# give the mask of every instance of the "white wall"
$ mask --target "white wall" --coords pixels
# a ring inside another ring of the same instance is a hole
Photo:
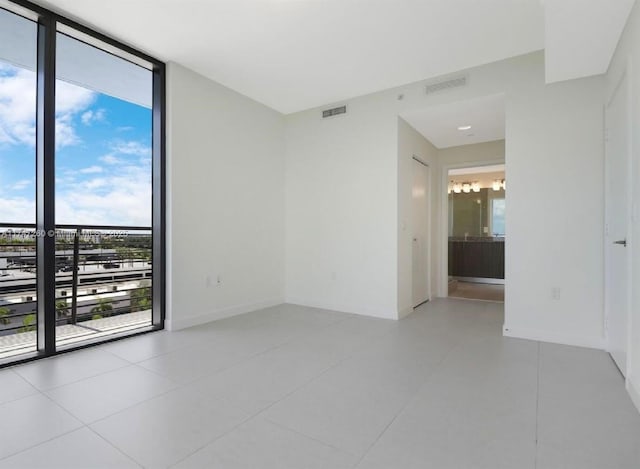
[[[397,183],[397,116],[378,112],[384,105],[384,97],[374,96],[367,100],[355,100],[349,104],[349,112],[345,115],[322,120],[319,109],[286,116],[286,298],[288,302],[387,318],[397,318]]]
[[[505,334],[593,347],[603,347],[603,286],[604,278],[603,241],[604,202],[603,181],[603,110],[602,103],[603,79],[598,77],[544,86],[529,86],[527,91],[510,96],[507,113],[506,164],[508,198],[506,210],[508,229],[506,244],[506,307]],[[551,288],[560,288],[560,299],[552,300]]]
[[[349,114],[328,120],[320,119],[320,108],[287,116],[287,166],[286,263],[287,297],[290,301],[385,317],[397,317],[398,313],[398,202],[399,185],[407,182],[398,174],[397,116],[407,111],[481,96],[506,93],[506,168],[509,180],[509,203],[506,211],[509,229],[506,257],[507,290],[505,332],[509,335],[598,347],[603,345],[603,277],[602,232],[603,210],[602,174],[603,162],[602,111],[603,77],[595,77],[546,86],[544,82],[544,56],[540,52],[470,69],[468,86],[425,96],[424,81],[347,101]],[[551,300],[551,288],[561,288],[560,300]],[[535,190],[542,183],[549,189],[542,194]],[[575,179],[580,178],[580,189],[572,190]],[[556,170],[549,176],[550,166]]]
[[[446,148],[438,150],[438,157],[441,167],[463,167],[479,165],[484,162],[504,162],[505,158],[505,140],[494,141]]]
[[[610,97],[625,67],[630,64],[628,71],[631,85],[632,133],[632,168],[633,194],[633,217],[631,229],[631,242],[629,247],[632,251],[632,272],[631,287],[632,295],[630,333],[630,349],[628,353],[627,387],[636,405],[640,410],[640,239],[640,182],[640,126],[640,3],[636,2],[635,6],[630,15],[628,22],[606,76],[606,87],[605,96]]]
[[[284,291],[284,118],[278,113],[241,95],[174,63],[169,63],[167,74],[168,126],[167,131],[168,163],[167,217],[168,227],[168,328],[176,329],[283,302]]]
[[[397,310],[399,318],[411,313],[413,308],[412,285],[412,261],[413,243],[412,196],[413,156],[417,156],[420,160],[429,165],[429,199],[431,219],[429,223],[431,227],[437,226],[436,211],[439,190],[438,175],[438,150],[426,139],[402,118],[398,118],[398,175],[399,179],[398,190],[398,268],[397,281],[398,285]],[[430,239],[430,260],[428,268],[428,275],[431,285],[430,290],[433,295],[436,291],[437,285],[437,246],[436,237],[431,234]]]

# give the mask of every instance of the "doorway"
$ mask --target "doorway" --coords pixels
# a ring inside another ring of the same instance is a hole
[[[629,221],[631,217],[630,196],[631,192],[630,143],[630,129],[629,82],[628,75],[625,71],[607,104],[605,112],[606,133],[605,146],[605,208],[606,212],[605,237],[605,258],[606,266],[605,289],[606,327],[607,344],[608,350],[622,374],[626,376],[627,365],[628,333],[630,306],[630,243]]]
[[[414,308],[430,300],[429,255],[428,249],[429,243],[429,211],[430,203],[428,194],[429,184],[429,166],[414,155],[412,165],[412,300]]]
[[[449,297],[490,301],[504,302],[505,238],[506,181],[504,164],[449,169],[447,173],[448,229],[447,249],[448,267],[448,291]]]

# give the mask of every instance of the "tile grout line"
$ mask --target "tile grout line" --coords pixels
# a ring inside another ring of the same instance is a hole
[[[117,415],[123,412],[131,409],[137,406],[144,404],[148,402],[159,398],[165,396],[170,393],[178,390],[184,387],[184,385],[176,383],[177,387],[171,389],[153,396],[149,398],[126,407],[106,416],[100,418],[94,421],[84,424],[88,427],[92,427],[91,426],[101,422],[109,418]]]
[[[176,351],[171,351],[157,355],[157,356],[134,363],[132,363],[140,368],[154,373],[159,376],[169,379],[177,384],[181,386],[187,386],[195,383],[200,380],[210,376],[213,376],[250,361],[255,358],[289,344],[298,338],[294,335],[293,335],[283,340],[262,350],[257,351],[246,356],[239,358],[237,361],[212,372],[208,373],[185,382],[179,382],[162,373],[162,372],[147,368],[141,365],[142,362],[165,356]],[[322,326],[319,330],[327,329],[333,325],[342,322],[347,319],[341,319]],[[302,337],[315,333],[318,330],[313,330],[313,331],[301,333]],[[204,338],[199,340],[204,342]],[[189,348],[192,346],[188,346],[185,348]]]
[[[12,453],[0,458],[0,462],[4,461],[7,459],[17,455],[34,449],[42,445],[52,441],[58,438],[65,436],[81,429],[87,425],[82,424],[81,426],[68,431],[63,432],[52,437],[41,441],[37,443],[24,448],[16,452]]]
[[[7,371],[10,371],[29,386],[34,392],[15,398],[4,401],[0,403],[0,407],[4,406],[4,405],[18,401],[25,398],[33,396],[41,392],[41,391],[19,374],[10,368],[8,368]]]
[[[233,364],[216,371],[210,374],[204,375],[188,382],[179,382],[155,370],[149,369],[136,363],[132,363],[127,366],[133,366],[143,371],[147,371],[157,376],[165,379],[176,385],[176,387],[148,398],[119,410],[113,413],[88,423],[81,422],[88,427],[137,406],[179,390],[191,385],[199,380],[208,376],[212,376],[226,370],[238,365],[285,344],[279,344],[246,357]],[[96,375],[68,384],[75,384],[86,379],[90,379],[101,375]],[[43,394],[51,390],[43,391],[37,391]],[[126,367],[122,367],[112,371],[117,371]],[[55,404],[62,407],[59,403]],[[167,355],[163,354],[158,356]],[[66,408],[65,411],[69,412]],[[173,351],[167,353],[172,353]],[[250,418],[254,416],[253,414]]]
[[[258,412],[251,418],[254,418],[267,411],[267,410],[317,379],[330,370],[336,367],[355,355],[359,351],[366,347],[370,341],[354,349],[347,355],[305,383],[304,383]],[[396,418],[409,404],[415,397],[421,387],[428,382],[432,374],[442,363],[452,350],[460,346],[456,343],[445,353],[435,366],[433,371],[423,382],[412,396],[408,397],[407,401],[376,439],[365,452],[356,462],[352,467],[356,467],[364,458],[371,448],[379,439],[386,430]],[[261,417],[271,423],[310,439],[317,441],[329,447],[334,448],[338,451],[358,457],[351,452],[334,446],[328,443],[277,422],[265,417]],[[374,336],[378,338],[384,337],[393,333],[393,329],[387,331]]]
[[[166,376],[144,367],[137,362],[132,362],[109,351],[96,349],[101,352],[127,362],[121,366],[54,387],[41,390],[16,371],[14,367],[8,368],[35,389],[36,393],[11,401],[12,402],[40,394],[80,424],[80,426],[47,439],[0,458],[0,460],[4,460],[15,455],[34,448],[83,428],[87,428],[138,465],[140,464],[119,448],[107,440],[90,426],[95,424],[129,409],[160,397],[187,386],[193,382],[185,383],[179,383]],[[151,372],[174,383],[177,387],[152,397],[90,423],[84,422],[50,397],[47,393],[59,388],[123,369],[130,366],[134,366],[139,369]],[[264,412],[277,403],[294,393],[353,356],[358,351],[364,348],[372,341],[371,337],[368,341],[355,348],[341,359],[331,365],[314,377],[296,388],[268,406],[247,417],[227,431],[173,464],[173,466],[179,463],[193,454],[226,435]],[[297,336],[293,335],[281,342],[244,358],[224,369],[231,368],[267,352],[281,347],[290,343],[297,339],[303,338],[318,331],[314,331],[301,333]],[[331,322],[320,328],[321,331],[343,322],[351,318],[346,318]],[[392,333],[393,329],[379,334],[375,334],[376,339]],[[156,356],[162,356],[177,351],[173,350]],[[60,357],[50,357],[49,360],[54,360]],[[211,374],[215,374],[224,370],[222,369]],[[300,435],[314,439],[306,435],[300,433]],[[327,443],[316,440],[330,447]],[[190,345],[183,348],[193,347]],[[299,433],[292,429],[288,430]]]
[[[56,404],[63,408],[77,419],[81,421],[85,426],[90,427],[95,424],[115,415],[152,400],[166,395],[174,391],[180,390],[183,386],[167,378],[168,382],[169,381],[176,386],[165,391],[149,397],[137,402],[130,404],[125,407],[105,416],[90,422],[85,422],[71,413],[71,411],[67,410],[63,405],[56,402]]]
[[[103,436],[88,425],[85,425],[86,428],[95,435],[103,441],[108,445],[113,448],[132,462],[137,466],[142,469],[144,466],[123,450],[108,440]]]
[[[354,465],[353,468],[356,468],[360,464],[375,445],[382,437],[386,433],[389,428],[411,403],[415,401],[416,397],[422,388],[427,385],[433,376],[453,350],[460,347],[461,342],[458,343],[450,347],[440,360],[434,365],[433,369],[410,397],[408,397],[405,403],[393,417],[379,434],[375,440],[369,446]]]
[[[85,425],[93,432],[98,433],[91,426],[106,419],[119,414],[124,411],[170,393],[184,388],[205,377],[200,377],[188,383],[182,383],[174,381],[166,376],[137,364],[132,364],[143,370],[150,371],[171,381],[177,385],[177,387],[141,402],[140,402],[121,410]],[[235,430],[255,417],[268,408],[268,407],[249,415],[244,419],[219,436],[207,442],[202,446],[170,465],[170,468],[178,464],[192,455]],[[231,365],[205,376],[210,376],[214,375],[238,365],[258,356],[283,346],[293,341],[295,336],[293,336],[285,341],[246,357]],[[347,319],[342,319],[330,323],[321,329],[329,328],[332,325],[342,322]],[[304,337],[307,333],[299,334]],[[237,410],[245,412],[242,408]],[[269,407],[277,402],[277,401],[268,406]],[[100,435],[103,439],[105,438]]]
[[[270,404],[257,412],[254,417],[263,413],[278,403],[305,387],[312,383],[329,371],[351,358],[360,350],[370,344],[366,343],[352,350],[343,357],[319,372],[318,374],[295,388]],[[379,338],[391,333],[392,330],[379,334],[375,338]]]
[[[248,422],[254,419],[282,400],[309,384],[317,378],[336,366],[344,360],[341,360],[335,364],[330,366],[323,370],[316,376],[292,390],[281,398],[271,403],[265,407],[256,411],[240,422],[222,434],[209,441],[170,466],[173,467],[191,456],[201,450],[234,431],[239,427]],[[312,437],[298,432],[287,427],[282,427],[286,429],[297,433],[308,438],[312,438]],[[264,417],[263,418],[271,423],[276,424],[276,423]],[[325,442],[321,442],[326,445],[332,447]]]
[[[295,429],[293,429],[283,424],[270,419],[266,417],[261,417],[264,421],[286,431],[293,433],[299,436],[310,440],[322,445],[346,456],[351,456],[357,460],[358,456],[349,450],[344,449],[328,443],[318,438],[301,432]]]
[[[188,454],[174,462],[169,465],[168,468],[174,467],[198,452],[212,444],[218,440],[231,433],[237,429],[241,426],[253,419],[256,415],[249,415],[233,426],[228,430],[224,432],[218,436],[200,446],[192,451]]]
[[[80,426],[74,428],[51,437],[24,448],[16,452],[12,453],[0,458],[0,461],[3,461],[9,458],[35,448],[51,441],[79,430],[84,427],[87,427],[87,425],[79,419],[73,415],[66,409],[54,401],[47,395],[42,391],[38,390],[38,394],[48,400],[55,406],[59,408],[73,419],[80,423]],[[29,396],[24,397],[24,399],[36,396],[37,394],[34,394]]]
[[[301,338],[293,335],[288,337],[283,341],[270,346],[262,350],[257,351],[246,356],[237,359],[239,360],[210,373],[207,373],[194,379],[184,382],[178,383],[182,386],[189,386],[203,379],[223,372],[244,364],[260,356],[283,347],[290,344],[295,340]],[[318,330],[324,330],[335,324],[343,321],[342,319],[325,325]],[[317,332],[317,330],[313,330],[313,331],[301,333],[301,337],[304,337]],[[155,371],[146,368],[141,365],[138,365],[142,368],[151,371]],[[161,376],[168,377],[159,372],[155,372]]]
[[[358,350],[368,345],[364,343],[361,347],[357,347],[343,358],[337,361],[323,370],[314,377],[298,386],[291,391],[272,403],[250,415],[245,419],[224,433],[213,439],[174,463],[169,467],[174,467],[194,454],[234,431],[238,428],[259,416],[275,405],[301,389],[314,381],[352,356]],[[335,447],[327,443],[293,429],[284,426],[265,417],[262,417],[264,420],[305,437],[313,440],[335,449],[345,454],[356,456],[351,453]],[[331,325],[344,321],[340,320],[326,326],[326,329]],[[390,331],[380,334],[381,337],[393,331]],[[287,344],[283,343],[272,348],[273,349]],[[308,335],[306,333],[301,336]]]
[[[87,379],[93,378],[115,371],[120,370],[127,367],[131,365],[128,361],[120,358],[113,355],[114,357],[122,360],[128,362],[122,365],[115,368],[100,372],[96,374],[89,375],[66,383],[57,385],[50,387],[40,389],[32,383],[25,377],[21,375],[18,371],[13,370],[32,386],[40,392],[44,394],[44,393],[58,389],[65,386],[78,383]],[[38,362],[32,362],[38,364],[43,363],[47,360],[55,359],[59,357],[50,357],[45,359]],[[25,365],[25,366],[29,364],[25,364],[21,365],[18,365],[18,367]]]

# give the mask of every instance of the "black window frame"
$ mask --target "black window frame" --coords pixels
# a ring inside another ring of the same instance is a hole
[[[153,76],[152,107],[152,322],[151,326],[140,330],[103,337],[60,348],[56,346],[56,322],[55,299],[56,295],[55,236],[37,236],[36,248],[37,276],[37,351],[16,356],[0,361],[0,368],[123,339],[164,329],[166,312],[166,83],[166,64],[159,60],[126,44],[57,13],[26,0],[6,0],[7,7],[0,8],[21,16],[27,11],[34,16],[27,18],[37,22],[37,61],[36,130],[36,230],[41,233],[55,232],[55,120],[56,38],[59,24],[77,31],[98,42],[121,51],[125,60],[127,55],[135,57],[149,64]],[[10,5],[15,5],[16,9],[11,9]],[[109,49],[104,52],[114,54]]]

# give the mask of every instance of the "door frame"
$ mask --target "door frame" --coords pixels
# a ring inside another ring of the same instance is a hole
[[[433,234],[432,229],[432,215],[433,211],[432,206],[432,168],[424,159],[415,154],[412,154],[412,160],[422,165],[426,168],[426,185],[427,189],[425,194],[427,207],[427,234],[428,238],[426,254],[427,289],[427,298],[426,302],[432,301],[433,296],[432,288],[432,284],[434,273],[432,267],[432,238]],[[412,272],[412,298],[411,303],[413,303],[413,269]],[[411,226],[413,226],[413,209],[412,212],[412,222]],[[416,307],[418,305],[413,305],[412,309]]]
[[[445,298],[449,296],[448,287],[448,265],[449,211],[448,198],[449,170],[471,167],[478,167],[505,164],[505,179],[507,174],[507,169],[506,158],[492,159],[445,164],[441,165],[440,182],[440,231],[439,242],[440,260],[438,290],[438,296]],[[507,286],[505,274],[505,294]],[[508,197],[505,190],[505,202]],[[506,238],[505,240],[505,250],[506,248]],[[506,203],[508,208],[508,201]]]
[[[622,370],[624,375],[628,376],[628,371],[631,367],[632,355],[628,352],[631,350],[632,292],[633,228],[633,195],[634,191],[633,178],[633,146],[633,130],[632,126],[633,110],[632,61],[630,55],[614,81],[615,85],[606,97],[603,110],[604,124],[604,185],[604,235],[603,239],[604,249],[604,289],[603,293],[604,306],[603,323],[604,341],[607,352],[611,351],[609,332],[609,326],[611,315],[609,308],[609,294],[611,261],[610,256],[610,243],[608,226],[609,218],[609,212],[607,200],[609,191],[608,176],[608,154],[609,150],[608,137],[607,110],[626,77],[627,117],[626,121],[627,131],[627,159],[626,163],[627,185],[626,197],[628,202],[627,206],[626,261],[626,317],[627,321],[626,342],[626,370]]]

